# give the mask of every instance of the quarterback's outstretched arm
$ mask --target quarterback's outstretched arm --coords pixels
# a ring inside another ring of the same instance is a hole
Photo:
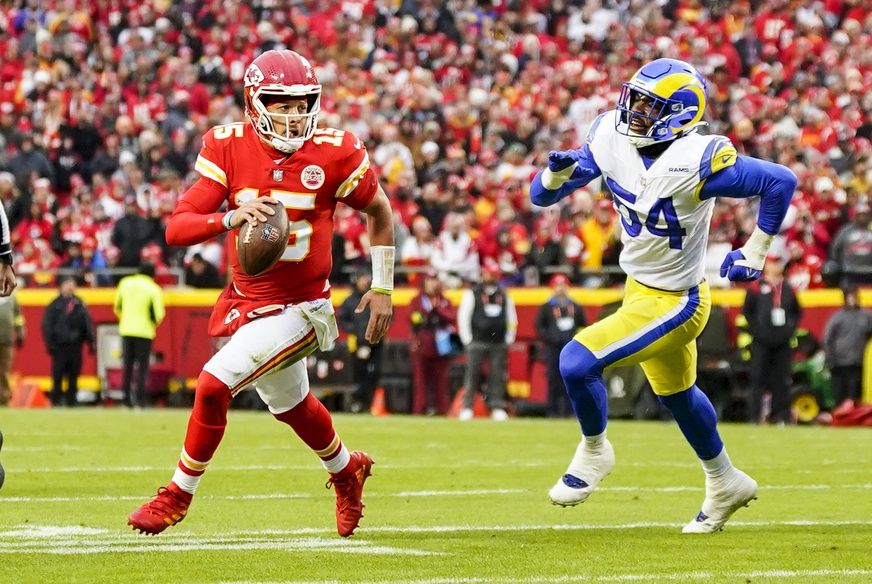
[[[735,163],[722,169],[705,180],[699,193],[702,200],[716,196],[724,196],[734,198],[746,198],[758,195],[761,199],[756,228],[743,247],[728,254],[721,267],[721,275],[735,281],[748,281],[757,279],[761,273],[773,236],[778,233],[788,209],[797,184],[797,179],[793,172],[785,166],[747,156],[738,156]]]
[[[536,174],[531,185],[530,196],[533,204],[544,207],[552,205],[601,175],[601,171],[596,163],[588,145],[586,144],[581,148],[576,150],[560,151],[550,151],[548,158],[548,167]]]

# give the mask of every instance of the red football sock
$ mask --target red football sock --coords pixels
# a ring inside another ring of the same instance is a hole
[[[204,371],[199,375],[195,396],[194,406],[188,424],[183,453],[178,466],[183,473],[192,476],[202,475],[220,443],[226,427],[228,410],[232,395],[229,387],[212,375]]]
[[[298,435],[321,459],[326,469],[330,472],[337,472],[347,465],[349,458],[349,454],[333,427],[332,418],[327,410],[319,400],[310,393],[300,403],[290,410],[276,415],[275,418],[289,425]]]

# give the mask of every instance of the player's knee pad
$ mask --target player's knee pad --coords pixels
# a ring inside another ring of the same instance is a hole
[[[560,372],[568,388],[571,386],[576,386],[584,383],[586,378],[591,375],[598,376],[602,373],[602,363],[593,353],[578,341],[572,340],[563,348],[560,354],[559,363]]]
[[[301,360],[277,371],[272,372],[255,381],[255,388],[261,398],[267,405],[270,412],[275,415],[288,411],[303,401],[309,391],[309,384],[305,364],[305,360]]]

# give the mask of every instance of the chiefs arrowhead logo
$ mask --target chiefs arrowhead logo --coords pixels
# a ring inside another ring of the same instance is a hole
[[[316,190],[323,186],[325,179],[325,172],[319,165],[310,165],[301,170],[301,181],[307,189]]]
[[[249,66],[244,75],[244,86],[246,87],[259,85],[265,78],[264,74],[258,66],[254,64]]]
[[[225,326],[240,316],[240,312],[235,308],[232,308],[227,314],[225,318],[224,322]]]

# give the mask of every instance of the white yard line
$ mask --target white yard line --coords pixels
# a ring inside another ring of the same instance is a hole
[[[410,497],[453,496],[471,496],[497,494],[513,494],[529,492],[527,489],[474,489],[470,490],[434,490],[412,491],[405,491],[381,496]]]
[[[331,554],[350,553],[355,554],[392,555],[419,556],[440,555],[436,552],[432,552],[384,546],[340,547],[329,545],[311,545],[305,542],[280,541],[244,542],[186,543],[157,544],[150,542],[130,545],[111,542],[99,545],[78,541],[75,546],[60,546],[56,543],[11,549],[0,547],[0,554],[20,554],[83,555],[113,553],[142,553],[212,551],[273,550],[288,552],[323,552]]]
[[[366,533],[426,534],[460,532],[495,532],[554,531],[627,530],[659,528],[678,528],[684,526],[684,522],[633,522],[610,524],[544,524],[522,525],[476,525],[466,524],[417,526],[369,526],[364,529]],[[51,542],[56,545],[66,541],[78,542],[89,541],[99,544],[113,542],[121,544],[142,541],[142,536],[131,531],[124,531],[94,528],[51,526],[34,526],[21,525],[0,532],[0,549],[19,547],[24,543]],[[235,541],[261,541],[265,538],[285,537],[297,540],[302,536],[332,535],[334,531],[329,528],[299,528],[295,529],[264,529],[260,530],[212,532],[204,534],[171,531],[149,541],[164,543],[170,542],[179,543],[185,542],[201,544]],[[730,521],[730,528],[785,527],[816,527],[872,526],[872,520],[826,520],[796,519],[784,521]],[[323,540],[331,545],[358,545],[362,540],[337,540],[328,538]]]
[[[163,534],[158,538],[146,538],[133,532],[75,526],[18,525],[0,532],[0,554],[90,555],[112,553],[173,553],[199,551],[277,550],[286,552],[337,553],[420,556],[445,555],[441,552],[371,544],[367,539],[337,540],[332,529],[309,528],[282,530],[231,531],[205,534],[179,532]],[[611,576],[581,576],[577,575],[521,579],[490,578],[375,581],[369,584],[449,584],[456,582],[507,583],[511,582],[535,584],[541,582],[612,581],[659,581],[704,580],[722,576],[796,578],[818,576],[864,576],[872,574],[872,570],[769,570],[728,575],[706,572],[692,572],[669,574],[627,574]],[[387,526],[365,528],[367,533],[394,533],[399,535],[468,532],[490,532],[604,530],[628,530],[660,527],[679,528],[683,523],[641,522],[605,525],[489,525]],[[731,522],[731,527],[812,526],[871,526],[872,521],[824,521],[800,519],[780,522]]]
[[[132,472],[173,471],[174,465],[162,465],[158,466],[142,465],[116,466],[78,466],[56,467],[37,467],[22,469],[9,468],[9,470],[14,470],[18,473],[38,473],[42,474],[53,473],[69,473],[86,472],[91,473]],[[304,470],[322,471],[322,467],[315,464],[309,465],[244,465],[216,466],[210,470],[220,472],[268,470]],[[380,465],[380,468],[390,468],[385,465]]]
[[[11,445],[4,448],[4,453],[32,452],[55,452],[78,451],[85,450],[86,448],[82,446],[62,445],[35,445],[29,446],[19,445]]]
[[[613,524],[549,524],[527,525],[475,525],[391,526],[367,526],[365,532],[372,533],[418,534],[462,532],[498,532],[541,531],[551,530],[560,531],[617,530],[628,530],[658,528],[679,528],[684,526],[687,522],[633,522]],[[729,527],[765,527],[788,526],[796,527],[819,526],[831,527],[852,526],[872,526],[872,520],[814,520],[799,519],[784,521],[729,521]],[[331,532],[312,528],[281,530],[272,529],[244,532],[250,535],[301,535]]]
[[[367,497],[386,497],[390,498],[462,496],[509,495],[536,492],[529,489],[472,489],[468,490],[437,490],[407,491],[392,493],[366,492]],[[114,495],[54,497],[0,496],[0,502],[37,503],[92,501],[123,501],[144,499],[145,495]],[[198,499],[207,499],[241,501],[248,500],[277,500],[322,498],[322,494],[302,492],[298,493],[276,493],[233,495],[206,495]],[[760,492],[773,490],[794,491],[815,491],[845,489],[850,490],[872,490],[872,483],[859,483],[857,484],[834,484],[761,485]],[[691,492],[703,492],[703,486],[667,486],[661,487],[639,486],[598,487],[600,492],[632,492],[655,493]]]
[[[723,573],[702,571],[670,573],[632,573],[609,575],[580,575],[548,576],[525,578],[474,577],[466,578],[434,578],[414,580],[375,580],[362,582],[359,584],[541,584],[583,582],[622,582],[707,581],[717,578],[742,581],[754,578],[804,579],[814,577],[823,577],[858,578],[872,575],[872,570],[854,569],[834,570],[830,569],[812,570],[784,570],[763,570],[747,572],[733,572]],[[243,580],[245,581],[225,581],[220,584],[342,584],[339,580],[294,581],[272,582],[268,581]]]
[[[456,468],[460,466],[471,466],[485,468],[502,468],[511,467],[534,468],[562,467],[563,463],[562,458],[560,463],[545,461],[514,460],[504,461],[453,460],[449,463],[439,464],[412,463],[408,464],[377,463],[376,468],[386,470]],[[90,466],[48,466],[13,469],[18,473],[134,472],[172,471],[173,465],[120,465]],[[309,464],[215,465],[209,468],[213,472],[239,472],[265,470],[321,471],[321,467],[315,463]],[[675,468],[698,469],[700,464],[693,462],[631,462],[624,465],[636,468]],[[827,460],[815,462],[816,466],[837,466],[844,467],[825,471],[829,473],[841,473],[848,474],[866,472],[861,464],[855,467],[844,468],[850,463],[844,461]],[[44,446],[25,446],[19,447],[9,446],[4,448],[4,453],[34,451],[83,450],[83,447],[73,446],[52,447]],[[782,468],[789,468],[785,465],[767,465],[765,469]],[[746,465],[745,470],[763,469],[763,466]],[[794,472],[813,472],[807,470],[799,469]]]
[[[73,526],[18,526],[11,530],[0,532],[0,554],[41,554],[64,555],[101,554],[103,553],[178,552],[217,550],[263,550],[268,549],[292,552],[314,552],[425,556],[426,555],[443,555],[437,552],[378,545],[373,545],[364,539],[348,540],[338,540],[334,537],[293,537],[273,535],[243,534],[236,535],[222,534],[197,535],[193,534],[178,534],[174,537],[146,538],[131,531],[119,532],[115,530],[88,528]]]

